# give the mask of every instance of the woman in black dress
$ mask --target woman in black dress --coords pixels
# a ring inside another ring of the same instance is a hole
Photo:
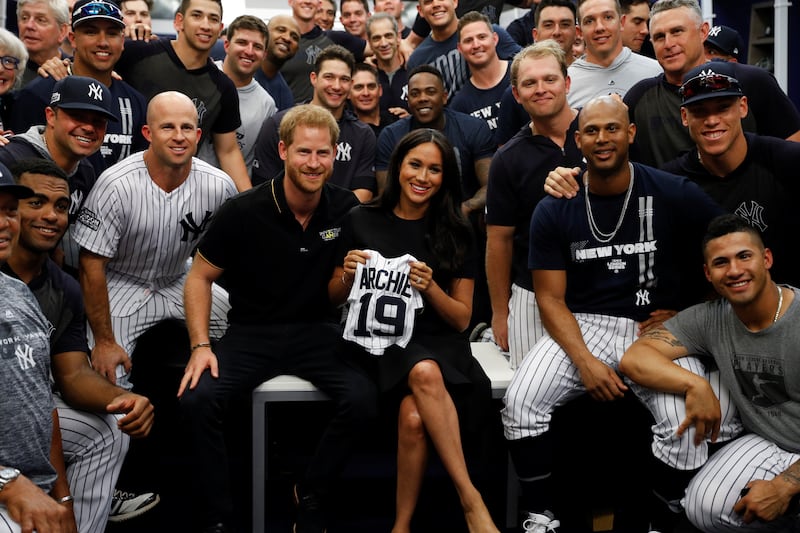
[[[365,337],[362,346],[371,346],[373,335],[387,336],[386,330],[395,332],[399,343],[386,347],[381,356],[375,357],[353,342],[347,343],[347,350],[370,371],[383,391],[398,398],[398,474],[394,533],[409,533],[411,519],[420,492],[428,456],[429,437],[456,487],[470,532],[498,532],[481,497],[470,479],[462,450],[459,417],[479,424],[478,412],[490,402],[489,381],[471,354],[469,342],[463,333],[470,321],[475,264],[475,248],[470,228],[460,209],[461,191],[456,155],[444,135],[434,129],[410,131],[398,144],[390,160],[386,188],[372,204],[355,207],[344,220],[339,247],[342,265],[336,269],[329,284],[329,292],[333,303],[342,303],[351,295],[351,312],[360,313],[356,334]],[[409,253],[415,260],[405,260],[394,279],[405,280],[406,288],[388,296],[390,310],[368,311],[364,305],[370,298],[362,274],[371,255],[395,259]],[[413,307],[413,290],[422,296],[423,310],[404,312]],[[411,337],[400,343],[400,334],[413,325]],[[351,293],[351,288],[358,275],[360,281]],[[470,415],[467,419],[463,414],[468,408]]]

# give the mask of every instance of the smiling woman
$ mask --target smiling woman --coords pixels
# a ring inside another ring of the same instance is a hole
[[[21,75],[28,58],[28,54],[24,45],[16,36],[4,28],[0,28],[0,132],[5,133],[5,127],[10,99],[6,97],[10,91],[18,87],[21,83]]]

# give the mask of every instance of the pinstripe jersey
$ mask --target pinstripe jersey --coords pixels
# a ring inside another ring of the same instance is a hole
[[[419,292],[411,287],[409,278],[410,262],[417,260],[409,254],[393,258],[386,258],[374,250],[364,250],[370,254],[366,264],[358,264],[352,288],[348,297],[349,308],[343,335],[344,339],[355,342],[374,355],[381,356],[386,348],[395,344],[405,348],[412,337],[416,311],[424,306]]]
[[[194,157],[191,170],[186,180],[176,189],[167,193],[150,178],[143,156],[144,152],[140,152],[114,165],[102,174],[80,212],[73,236],[81,247],[101,256],[111,258],[106,268],[111,316],[127,316],[137,311],[148,301],[151,293],[179,281],[187,271],[187,261],[217,210],[225,201],[237,192],[232,180],[227,174]]]

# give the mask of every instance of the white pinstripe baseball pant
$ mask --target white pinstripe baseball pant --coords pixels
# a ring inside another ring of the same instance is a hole
[[[74,409],[65,404],[58,395],[54,395],[56,406],[58,411],[67,478],[74,501],[74,512],[79,533],[104,533],[114,490],[129,445],[130,437],[118,429],[117,421],[122,415],[98,414]]]
[[[749,434],[734,440],[714,455],[690,482],[683,503],[688,517],[695,526],[705,532],[712,533],[751,532],[791,532],[800,530],[800,518],[797,514],[785,516],[772,522],[755,521],[746,525],[732,509],[740,496],[740,492],[751,480],[758,479],[770,480],[800,460],[800,454],[791,453],[755,434]]]
[[[128,316],[111,316],[112,328],[117,342],[130,356],[134,351],[138,338],[149,329],[164,320],[169,319],[185,320],[185,313],[183,303],[184,276],[181,280],[172,285],[151,293],[147,302],[140,308]],[[218,285],[212,284],[212,291],[211,315],[209,325],[209,334],[212,339],[220,339],[227,329],[227,313],[230,308],[227,292]],[[122,365],[118,365],[116,373],[118,386],[130,390],[132,386]],[[87,328],[88,332],[88,342],[90,347],[94,346],[94,340],[91,328]]]
[[[547,335],[539,340],[514,374],[504,397],[505,408],[501,411],[506,439],[513,440],[538,436],[548,431],[552,413],[558,407],[586,392],[577,369],[569,357],[555,340]],[[693,431],[687,431],[680,439],[674,435],[684,418],[685,408],[681,396],[654,392],[626,380],[627,384],[648,408],[656,421],[652,428],[654,435],[653,454],[671,467],[686,470],[700,467],[707,459],[708,452],[706,443],[696,449],[692,443]],[[630,319],[595,314],[575,313],[587,349],[599,360],[616,371],[623,354],[636,338],[638,324]],[[723,420],[720,441],[732,438],[739,432],[740,424],[734,407],[728,400],[723,408]],[[681,358],[680,364],[704,373],[704,367],[695,358]],[[728,395],[723,394],[722,403]]]
[[[21,533],[21,528],[18,523],[14,522],[10,517],[7,509],[4,504],[0,504],[0,533]]]
[[[510,365],[511,369],[517,369],[526,355],[530,352],[534,345],[545,333],[534,292],[526,289],[516,284],[511,285],[511,296],[509,302],[508,331],[508,338],[510,358]]]

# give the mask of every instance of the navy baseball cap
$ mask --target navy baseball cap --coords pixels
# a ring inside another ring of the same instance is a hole
[[[682,98],[682,107],[706,99],[730,96],[742,97],[743,93],[739,82],[734,76],[734,69],[736,64],[723,61],[711,61],[689,71],[684,77],[684,82],[679,91]]]
[[[110,120],[119,121],[112,108],[112,99],[110,91],[104,84],[92,78],[80,76],[70,75],[58,81],[54,86],[50,102],[50,107],[57,107],[69,110],[71,109],[93,111],[101,114]]]
[[[80,0],[74,5],[71,17],[72,29],[81,23],[89,20],[100,19],[108,20],[116,23],[119,27],[124,28],[125,26],[120,8],[114,3],[102,0]]]
[[[722,52],[727,55],[733,56],[739,59],[741,50],[743,50],[743,44],[741,36],[735,29],[722,25],[715,25],[709,31],[705,44],[710,46]]]
[[[30,197],[34,195],[34,191],[27,187],[16,183],[10,170],[0,162],[0,193],[8,193],[13,195],[19,199]]]

